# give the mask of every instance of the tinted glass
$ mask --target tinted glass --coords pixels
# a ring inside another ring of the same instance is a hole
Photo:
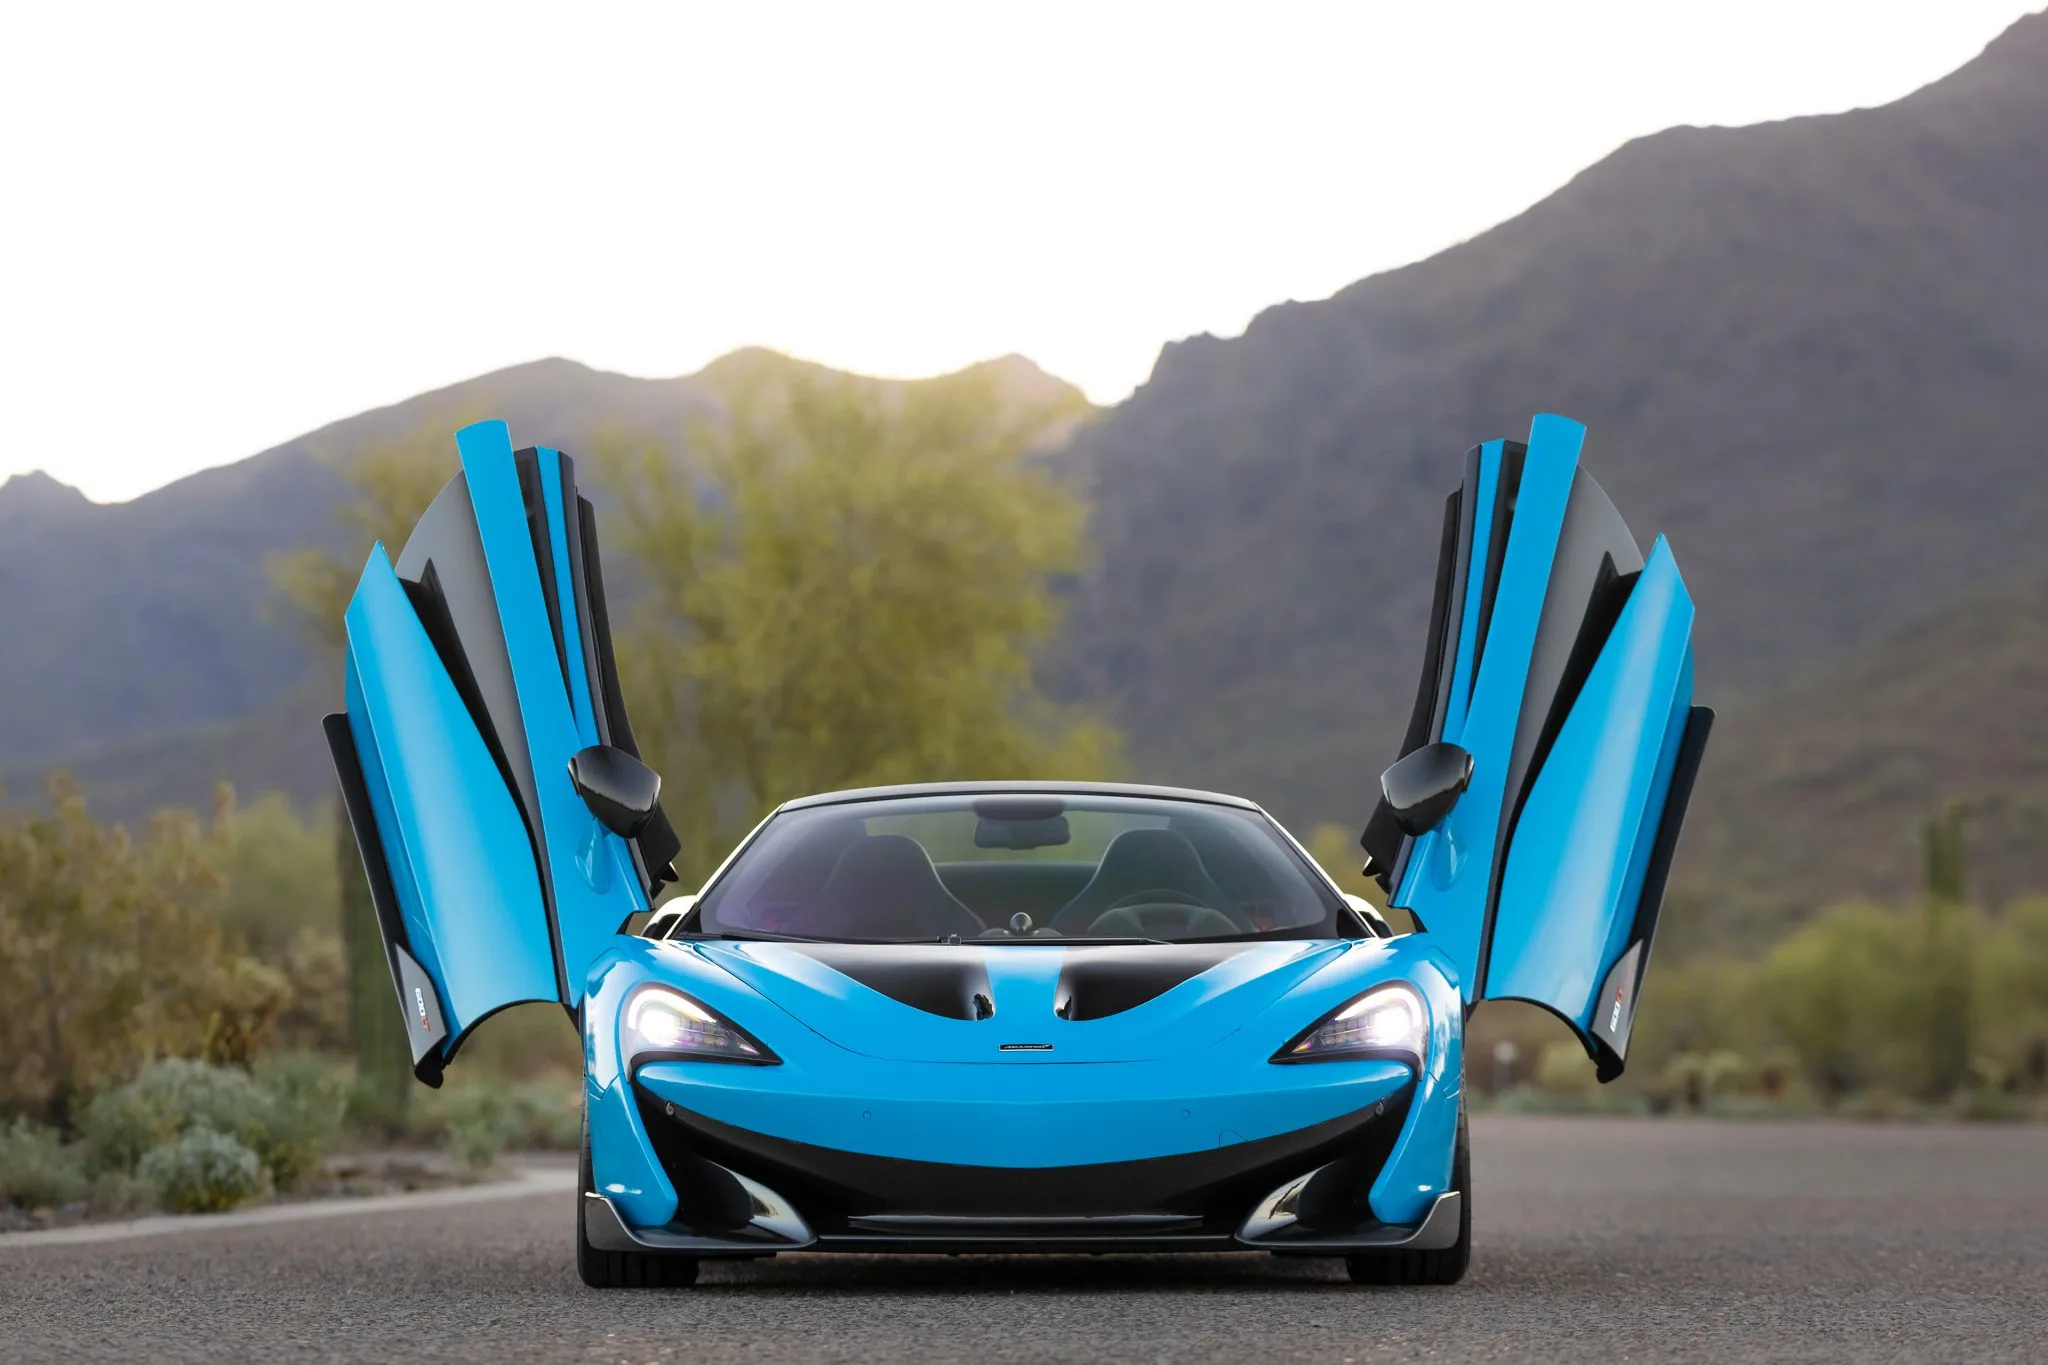
[[[780,934],[840,941],[1150,939],[1177,941],[1257,937],[1332,937],[1353,932],[1337,898],[1267,818],[1257,812],[1194,802],[1131,797],[1033,794],[947,795],[818,806],[785,812],[770,821],[699,900],[695,928],[710,934]]]

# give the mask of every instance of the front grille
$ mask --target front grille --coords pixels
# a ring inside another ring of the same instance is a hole
[[[899,1238],[917,1242],[1008,1237],[1066,1243],[1171,1236],[1230,1237],[1257,1202],[1284,1181],[1329,1165],[1334,1175],[1317,1181],[1315,1223],[1332,1227],[1371,1221],[1365,1198],[1402,1127],[1413,1092],[1408,1086],[1372,1109],[1280,1136],[1195,1152],[1122,1162],[1043,1168],[986,1167],[882,1157],[795,1142],[733,1127],[685,1109],[635,1084],[635,1098],[655,1151],[679,1191],[679,1222],[702,1228],[738,1215],[728,1170],[762,1183],[785,1198],[821,1237]]]

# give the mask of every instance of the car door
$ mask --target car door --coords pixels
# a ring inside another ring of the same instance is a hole
[[[612,652],[592,507],[577,491],[572,460],[554,450],[513,450],[504,422],[483,422],[456,433],[462,468],[424,512],[394,564],[381,544],[372,550],[345,616],[344,711],[327,717],[325,727],[349,819],[364,860],[419,1078],[431,1084],[475,1024],[507,1005],[537,1000],[579,1006],[586,967],[629,914],[647,909],[678,847],[660,811],[629,841],[601,825],[569,779],[571,755],[600,743],[635,753]]]
[[[1469,783],[1436,826],[1410,838],[1400,831],[1384,799],[1361,840],[1394,905],[1409,909],[1458,966],[1468,1007],[1483,999],[1521,999],[1549,1008],[1573,1026],[1607,1080],[1620,1073],[1685,808],[1713,715],[1693,703],[1692,602],[1669,546],[1660,536],[1645,557],[1614,506],[1578,461],[1585,428],[1561,417],[1539,416],[1526,443],[1493,441],[1468,454],[1464,482],[1447,503],[1425,666],[1401,754],[1444,740],[1471,753]]]

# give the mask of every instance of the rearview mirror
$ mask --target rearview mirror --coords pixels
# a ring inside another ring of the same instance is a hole
[[[613,746],[595,745],[573,754],[568,766],[572,784],[597,819],[613,833],[630,840],[643,832],[651,821],[659,796],[661,784],[660,776],[634,756]]]
[[[1436,742],[1416,749],[1387,769],[1381,777],[1382,791],[1394,821],[1404,833],[1414,838],[1434,828],[1455,804],[1471,780],[1474,764],[1472,755],[1456,743]]]

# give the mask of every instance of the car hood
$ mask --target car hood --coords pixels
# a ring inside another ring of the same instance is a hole
[[[1207,944],[1119,945],[860,945],[717,940],[694,943],[695,951],[836,1045],[867,1056],[908,1061],[1060,1063],[1151,1060],[1199,1050],[1226,1037],[1343,952],[1346,944],[1330,940]]]

